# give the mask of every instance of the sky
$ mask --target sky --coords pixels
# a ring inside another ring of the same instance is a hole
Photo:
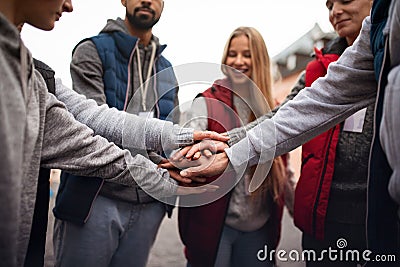
[[[164,10],[160,20],[153,29],[153,34],[159,37],[161,43],[169,45],[164,52],[164,56],[171,61],[172,65],[177,66],[190,63],[203,62],[219,64],[225,43],[231,32],[239,26],[253,26],[263,35],[271,58],[283,50],[313,27],[315,23],[319,24],[323,31],[333,31],[328,19],[328,11],[323,0],[281,0],[277,1],[263,0],[165,0]],[[71,80],[69,70],[72,49],[82,39],[96,35],[102,29],[109,18],[125,17],[125,9],[119,0],[72,0],[74,11],[70,13],[64,13],[52,31],[47,32],[35,29],[28,25],[24,26],[22,33],[23,40],[34,56],[51,66],[56,72],[56,77],[61,78],[64,84],[71,86]],[[186,100],[196,94],[179,94],[180,100]]]

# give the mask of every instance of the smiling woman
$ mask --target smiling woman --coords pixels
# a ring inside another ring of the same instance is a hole
[[[349,45],[352,45],[359,33],[361,29],[362,22],[365,17],[369,15],[372,5],[373,0],[347,1],[349,0],[327,0],[326,5],[329,11],[329,20],[335,30],[340,37],[344,37]]]
[[[229,173],[208,178],[207,183],[213,182],[223,188],[217,192],[218,196],[224,195],[217,200],[202,206],[179,209],[179,227],[182,241],[185,245],[186,256],[190,266],[254,266],[274,266],[271,261],[260,262],[255,256],[258,250],[266,244],[274,250],[278,242],[282,207],[280,202],[286,180],[283,162],[281,157],[277,157],[271,165],[256,166],[243,170],[240,174]],[[259,116],[268,112],[273,104],[271,93],[272,85],[272,80],[269,55],[263,37],[254,27],[239,27],[233,31],[226,42],[221,63],[221,68],[226,77],[216,80],[212,86],[197,96],[192,105],[189,125],[195,129],[208,130],[223,132],[255,120]],[[254,181],[260,181],[255,191],[249,191],[249,185]]]

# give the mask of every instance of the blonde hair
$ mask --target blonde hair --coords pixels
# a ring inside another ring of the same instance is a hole
[[[249,41],[249,46],[252,63],[252,70],[251,79],[255,88],[250,88],[250,92],[252,93],[252,105],[250,108],[257,114],[253,114],[249,121],[253,121],[257,117],[267,113],[274,104],[272,97],[272,81],[273,79],[270,59],[266,45],[262,36],[259,31],[252,27],[243,27],[243,26],[235,29],[230,35],[225,45],[221,62],[222,62],[221,71],[230,79],[225,65],[228,55],[232,39],[243,35],[247,37]],[[280,157],[276,157],[273,162],[270,170],[268,174],[268,178],[264,180],[263,185],[256,192],[261,190],[266,187],[271,190],[271,194],[276,202],[283,192],[286,180],[285,169],[282,158]],[[259,94],[261,93],[263,97],[258,97],[253,94]],[[256,166],[252,168],[253,175]]]
[[[237,28],[232,32],[227,41],[225,45],[221,62],[222,62],[222,72],[228,76],[226,70],[225,65],[228,55],[231,42],[233,38],[238,37],[243,35],[247,37],[249,41],[249,46],[251,55],[252,65],[252,72],[251,79],[254,84],[263,95],[265,99],[268,106],[261,103],[257,103],[261,106],[263,106],[263,114],[269,111],[269,107],[272,107],[274,102],[273,101],[271,93],[272,82],[271,65],[270,59],[266,45],[262,36],[255,28],[251,27],[246,27],[242,26]]]

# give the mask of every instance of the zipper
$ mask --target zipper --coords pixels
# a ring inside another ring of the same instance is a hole
[[[153,78],[153,90],[155,97],[155,99],[158,101],[155,101],[154,106],[156,112],[155,116],[156,118],[160,118],[160,110],[158,105],[159,99],[158,100],[159,96],[157,90],[157,79],[155,78]],[[156,71],[156,63],[160,57],[157,55],[154,61],[153,70],[154,75],[157,75]],[[163,69],[162,71],[164,71]]]
[[[338,126],[337,124],[332,130],[329,137],[329,142],[327,147],[328,147],[327,151],[325,154],[324,166],[321,175],[321,179],[319,185],[316,200],[313,209],[313,215],[312,226],[313,236],[316,236],[316,218],[317,214],[316,213],[318,206],[319,199],[321,194],[322,188],[323,183],[327,167],[328,160],[330,147],[332,142],[334,132]]]
[[[375,143],[375,139],[377,131],[376,123],[376,116],[378,103],[379,101],[381,84],[383,73],[386,63],[387,55],[388,41],[389,39],[387,35],[385,39],[384,54],[380,71],[377,89],[377,97],[374,108],[374,115],[373,134],[370,149],[368,169],[367,185],[369,185],[370,181],[370,175],[371,167],[370,167],[372,151]],[[367,226],[365,230],[366,236],[366,244],[367,248],[369,247],[368,238],[368,217],[369,209],[367,208],[366,215],[366,226]],[[367,187],[367,206],[368,208],[369,204],[369,191]]]

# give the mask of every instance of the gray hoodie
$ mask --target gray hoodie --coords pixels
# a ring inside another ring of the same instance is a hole
[[[318,79],[306,90],[301,91],[294,99],[283,106],[272,119],[267,119],[249,131],[247,137],[230,148],[225,150],[233,167],[239,171],[248,160],[254,165],[259,161],[265,162],[276,156],[286,153],[337,124],[355,112],[375,102],[378,88],[374,73],[374,58],[370,46],[370,34],[371,22],[369,16],[363,22],[361,32],[353,45],[346,49],[338,61],[330,64],[326,76]],[[400,70],[398,56],[398,43],[395,39],[399,37],[400,24],[398,17],[400,6],[399,1],[392,1],[391,6],[389,20],[385,28],[384,34],[389,34],[391,63],[392,67],[388,77],[388,84],[385,91],[384,113],[380,130],[381,143],[393,172],[389,182],[389,193],[396,203],[400,205],[399,144],[398,134],[400,125],[398,121],[399,107]],[[400,219],[400,208],[397,215]]]
[[[105,104],[99,105],[93,100],[86,97],[63,85],[60,79],[56,79],[56,89],[55,94],[58,100],[64,103],[69,111],[74,115],[75,119],[93,129],[95,133],[104,137],[118,145],[123,146],[132,147],[143,150],[153,150],[157,151],[168,150],[173,150],[185,146],[193,144],[193,128],[183,128],[171,122],[157,119],[146,119],[133,114],[120,111],[115,108],[110,108]]]
[[[176,184],[168,179],[168,172],[158,169],[156,165],[139,155],[132,157],[128,151],[123,151],[102,137],[94,136],[93,131],[76,121],[61,102],[47,92],[46,85],[40,74],[34,70],[32,57],[21,41],[17,28],[8,22],[4,16],[0,14],[0,81],[0,145],[2,158],[0,169],[0,176],[2,180],[0,184],[0,215],[1,219],[0,230],[0,261],[3,266],[19,266],[23,264],[29,239],[36,191],[37,180],[40,164],[44,167],[64,169],[77,175],[96,176],[103,177],[109,181],[135,187],[137,182],[131,177],[140,177],[136,173],[142,169],[146,169],[152,173],[152,181],[137,181],[140,187],[149,189],[158,196],[168,196],[176,193]]]
[[[71,75],[73,82],[73,89],[77,92],[82,94],[89,98],[95,100],[99,105],[106,104],[106,99],[103,78],[103,66],[96,47],[91,40],[86,40],[81,43],[75,48],[70,66]],[[136,89],[140,87],[137,68],[137,64],[132,64],[131,74],[133,79],[127,82],[131,82],[128,87],[128,99],[130,103],[127,107],[128,112],[134,114],[138,114],[143,111],[141,103],[141,91]],[[115,186],[106,182],[102,186],[100,193],[105,196],[119,200],[130,201],[136,200],[132,196],[135,190],[132,188],[127,188],[119,187],[120,190],[116,190]],[[150,47],[144,47],[139,43],[132,57],[132,62],[136,62],[138,55],[141,59],[143,76],[145,80],[150,62],[150,53],[146,50]],[[124,22],[120,17],[115,20],[109,19],[106,25],[101,31],[101,33],[120,32],[130,34],[128,31]],[[154,86],[149,85],[146,96],[146,105],[148,111],[155,105],[158,96]],[[129,141],[124,133],[123,146],[126,147]],[[156,153],[153,153],[148,156],[155,161],[159,160],[159,157],[155,157]],[[153,34],[152,39],[159,49],[159,41]],[[143,176],[151,177],[150,173],[142,173]],[[146,153],[137,149],[135,153]],[[124,129],[130,129],[126,122]],[[175,103],[178,104],[177,93]],[[143,131],[137,132],[140,134],[144,133]],[[148,147],[143,144],[143,148]],[[164,151],[158,149],[156,151]],[[147,125],[151,127],[150,123]],[[144,137],[142,140],[146,140]],[[178,118],[178,116],[173,117]]]
[[[400,96],[400,18],[400,1],[392,1],[389,13],[389,19],[385,28],[384,32],[389,35],[389,45],[391,69],[388,76],[388,83],[385,90],[382,121],[380,131],[381,144],[390,165],[393,170],[389,185],[389,194],[395,199],[398,204],[400,204],[400,144],[399,140],[400,122],[399,118],[400,110],[400,106],[399,102]],[[398,216],[400,219],[400,208],[398,211]]]

